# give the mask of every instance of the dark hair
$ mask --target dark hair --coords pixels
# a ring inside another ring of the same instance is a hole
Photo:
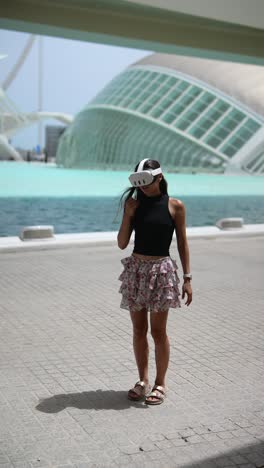
[[[135,191],[137,191],[137,198],[139,201],[145,198],[145,196],[140,189],[132,186],[132,187],[127,188],[123,193],[120,198],[119,205],[119,211],[121,207],[123,207],[128,199],[132,196]],[[156,160],[148,159],[144,164],[143,169],[156,169],[160,167],[160,163]],[[161,193],[166,194],[168,193],[168,186],[167,182],[163,176],[162,180],[160,181],[160,185],[159,185]],[[136,172],[138,168],[140,161],[136,166],[134,171]],[[159,175],[155,175],[157,176],[153,176],[155,181]]]

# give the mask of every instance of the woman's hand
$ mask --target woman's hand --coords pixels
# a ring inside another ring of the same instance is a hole
[[[135,212],[139,204],[139,201],[134,199],[134,198],[131,197],[126,201],[124,211],[126,215],[132,218],[135,214]]]
[[[191,282],[188,280],[184,282],[182,288],[182,298],[184,301],[185,295],[187,295],[187,299],[185,303],[185,305],[189,306],[191,304],[192,300],[192,289]]]
[[[135,212],[139,204],[139,201],[135,200],[131,196],[125,203],[123,216],[121,225],[118,234],[117,239],[119,248],[123,250],[124,249],[126,248],[130,240],[131,235],[133,230],[133,218],[135,214]]]

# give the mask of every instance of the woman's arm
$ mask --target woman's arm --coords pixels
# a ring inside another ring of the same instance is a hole
[[[190,273],[190,256],[188,243],[186,233],[186,214],[184,204],[180,200],[170,199],[173,209],[173,218],[175,223],[175,227],[177,242],[178,249],[183,271],[183,273]],[[190,279],[186,278],[184,280],[182,291],[182,298],[184,299],[185,294],[187,294],[187,298],[186,305],[189,305],[192,301],[192,289]]]
[[[139,202],[135,200],[132,197],[127,200],[125,204],[122,222],[117,236],[118,246],[122,250],[126,248],[129,242],[133,229],[133,220],[137,206],[138,206]]]

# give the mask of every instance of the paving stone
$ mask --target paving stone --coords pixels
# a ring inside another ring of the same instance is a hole
[[[231,456],[231,460],[236,464],[234,465],[238,465],[239,466],[243,464],[248,463],[248,458],[245,457],[240,455],[235,455],[237,456]]]
[[[263,456],[261,450],[264,439],[264,377],[263,373],[264,349],[263,341],[264,325],[263,256],[264,238],[251,239],[203,240],[190,242],[193,275],[194,301],[190,307],[170,311],[168,329],[171,346],[171,357],[168,375],[168,397],[162,406],[150,408],[143,404],[127,401],[127,390],[138,379],[134,360],[130,319],[128,312],[119,308],[120,301],[118,276],[122,270],[120,259],[130,254],[131,246],[125,253],[112,246],[101,245],[64,248],[60,250],[32,252],[1,253],[0,306],[1,339],[0,350],[0,467],[70,467],[152,466],[211,468],[218,466],[259,466]],[[155,377],[154,346],[149,335],[151,384]]]
[[[148,442],[146,443],[140,444],[139,449],[139,450],[144,452],[157,451],[158,449],[157,445],[153,443]]]
[[[251,453],[247,455],[247,457],[248,461],[252,462],[257,467],[263,467],[264,465],[264,452],[262,455],[257,453]]]
[[[256,465],[255,464],[247,463],[246,464],[242,464],[241,467],[242,468],[256,468]]]
[[[215,433],[208,433],[206,434],[202,434],[201,437],[205,440],[209,442],[218,441],[220,440],[219,434]]]

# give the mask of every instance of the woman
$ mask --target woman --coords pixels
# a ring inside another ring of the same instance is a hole
[[[136,166],[135,171],[129,178],[133,186],[125,191],[121,199],[127,194],[125,200],[124,213],[117,240],[120,249],[125,249],[129,242],[133,228],[135,232],[134,250],[131,256],[123,259],[124,270],[119,278],[122,282],[120,289],[122,294],[121,307],[129,310],[133,326],[133,347],[139,375],[139,380],[128,393],[128,398],[135,401],[145,398],[145,404],[156,405],[163,403],[165,396],[165,378],[169,360],[169,342],[166,332],[166,327],[169,308],[180,307],[180,295],[178,287],[179,281],[176,262],[170,258],[169,250],[174,230],[176,230],[177,244],[182,265],[184,281],[182,288],[182,299],[187,298],[185,305],[189,306],[192,301],[192,296],[189,251],[186,235],[185,214],[185,209],[183,204],[180,200],[169,198],[167,191],[167,183],[163,176],[159,162],[151,159],[144,159]],[[148,321],[148,310],[150,310],[150,320],[151,332],[155,346],[156,374],[155,383],[150,393],[148,373],[148,343],[147,339]]]

